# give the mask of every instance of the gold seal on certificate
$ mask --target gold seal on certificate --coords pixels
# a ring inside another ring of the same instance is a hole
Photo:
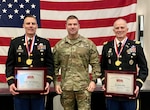
[[[116,62],[115,60],[115,65],[118,66],[120,66],[121,62],[122,61],[117,60]]]
[[[27,65],[31,65],[32,63],[32,59],[27,59],[26,62]]]

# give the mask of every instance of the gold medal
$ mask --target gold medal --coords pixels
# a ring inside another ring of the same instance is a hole
[[[31,65],[32,63],[32,59],[27,59],[26,62],[27,65]]]
[[[115,60],[115,65],[118,66],[120,66],[121,62],[122,61],[117,60],[116,62]]]

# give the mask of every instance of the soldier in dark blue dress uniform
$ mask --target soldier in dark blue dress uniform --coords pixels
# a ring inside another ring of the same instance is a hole
[[[38,26],[35,17],[31,15],[27,15],[24,20],[23,27],[25,30],[25,35],[21,36],[16,38],[11,41],[10,46],[8,53],[8,57],[6,63],[6,74],[7,80],[11,94],[14,96],[14,110],[43,110],[45,109],[44,104],[45,106],[45,95],[49,93],[50,89],[50,84],[53,79],[54,67],[53,61],[53,57],[50,46],[49,41],[36,35],[36,30]],[[43,67],[47,68],[46,81],[45,88],[45,92],[43,93],[20,93],[16,91],[17,89],[15,85],[15,81],[14,68],[17,67]],[[31,44],[32,45],[28,46],[28,40],[31,39],[32,39]]]
[[[101,61],[101,67],[102,73],[101,80],[102,78],[103,89],[106,90],[105,81],[105,70],[124,71],[128,71],[137,72],[136,83],[136,87],[134,91],[135,97],[128,97],[112,95],[106,95],[106,102],[107,110],[136,110],[138,105],[137,103],[139,95],[140,88],[141,88],[148,75],[148,71],[147,62],[144,54],[143,49],[140,44],[140,42],[136,41],[129,40],[126,35],[128,30],[126,21],[123,19],[119,19],[114,22],[114,28],[113,30],[116,36],[114,40],[109,42],[105,42],[103,47]],[[121,46],[120,50],[118,50],[119,44],[119,42]]]

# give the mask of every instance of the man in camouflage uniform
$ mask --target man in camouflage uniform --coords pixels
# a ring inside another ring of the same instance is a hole
[[[62,105],[64,108],[64,110],[74,110],[75,101],[77,101],[77,104],[78,110],[90,110],[91,98],[91,92],[93,92],[96,86],[96,79],[99,77],[100,73],[99,59],[98,52],[96,48],[96,47],[92,41],[78,34],[79,27],[79,22],[77,17],[73,15],[72,15],[67,18],[66,24],[66,28],[68,32],[68,35],[63,39],[58,42],[55,46],[53,51],[54,53],[55,76],[55,89],[58,94],[61,94],[61,101]],[[89,65],[91,65],[92,69],[92,72],[90,77],[89,75]],[[61,80],[60,77],[60,73],[61,75]]]

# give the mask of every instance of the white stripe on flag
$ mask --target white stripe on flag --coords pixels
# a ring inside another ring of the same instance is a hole
[[[106,9],[92,10],[87,10],[83,11],[82,9],[82,11],[80,10],[76,11],[78,10],[74,11],[61,11],[61,13],[60,15],[60,11],[46,10],[41,10],[41,19],[46,20],[66,20],[66,18],[70,15],[78,15],[79,20],[84,20],[97,19],[112,18],[118,17],[120,16],[124,16],[132,13],[136,13],[136,4],[133,4],[125,7],[115,8]],[[52,16],[46,16],[48,15],[54,15]],[[92,12],[92,17],[91,15]]]
[[[79,33],[85,37],[89,38],[92,37],[97,37],[104,36],[102,37],[112,36],[114,35],[113,30],[112,32],[113,27],[102,27],[104,28],[100,27],[102,28],[97,28],[81,29],[80,28]],[[38,29],[37,31],[37,35],[38,35],[45,38],[56,38],[60,39],[65,37],[67,34],[66,30],[64,29]],[[15,28],[0,28],[1,31],[2,29],[1,34],[1,36],[14,37],[20,36],[24,34],[24,30],[23,29]],[[136,31],[136,22],[135,22],[128,23],[128,25],[129,31],[127,32],[131,32]]]

